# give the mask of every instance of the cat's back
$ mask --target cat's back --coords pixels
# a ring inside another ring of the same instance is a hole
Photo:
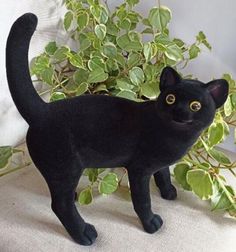
[[[140,103],[123,98],[105,95],[83,95],[78,97],[62,100],[55,102],[49,104],[50,108],[50,114],[54,117],[55,115],[60,116],[71,118],[72,117],[85,117],[89,116],[89,117],[93,116],[93,118],[100,116],[104,116],[108,117],[110,116],[119,118],[121,116],[138,113],[140,109]]]

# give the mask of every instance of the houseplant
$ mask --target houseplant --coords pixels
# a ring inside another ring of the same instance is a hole
[[[102,3],[97,0],[65,0],[67,11],[64,17],[64,27],[70,37],[74,41],[75,48],[71,48],[67,45],[59,45],[54,41],[47,44],[44,52],[35,58],[32,63],[31,70],[32,76],[36,77],[36,81],[44,83],[46,89],[42,94],[48,93],[51,101],[73,97],[88,93],[112,95],[122,97],[140,102],[150,99],[155,99],[159,94],[158,84],[160,73],[164,66],[169,65],[176,68],[184,67],[199,55],[203,46],[212,49],[202,31],[197,34],[195,42],[190,45],[178,38],[172,38],[168,29],[168,25],[171,20],[171,11],[166,7],[160,5],[151,9],[147,18],[143,17],[132,8],[137,4],[139,0],[127,0],[113,11],[110,11],[106,1]],[[236,195],[233,188],[228,184],[221,173],[222,169],[227,170],[235,177],[236,162],[232,162],[225,154],[214,147],[223,141],[229,133],[229,125],[235,126],[236,121],[233,119],[236,111],[236,84],[229,74],[224,74],[223,78],[227,79],[230,85],[230,94],[223,108],[217,111],[214,121],[209,128],[205,130],[197,142],[183,159],[175,166],[173,175],[178,183],[186,190],[190,190],[202,199],[211,201],[212,209],[220,209],[227,210],[231,216],[236,216]],[[97,189],[101,194],[109,194],[115,191],[126,173],[125,168],[122,176],[104,169],[90,169],[85,170],[84,175],[88,177],[88,185],[79,194],[78,199],[81,204],[88,204],[92,202],[93,196],[93,191]],[[0,168],[4,169],[14,153],[21,151],[10,146],[0,147]]]

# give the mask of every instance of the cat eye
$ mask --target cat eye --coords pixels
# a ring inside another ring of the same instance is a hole
[[[175,100],[175,95],[171,94],[169,94],[166,96],[166,100],[167,104],[172,105],[170,104],[174,104]]]
[[[197,101],[192,101],[190,104],[190,109],[194,112],[196,112],[200,110],[201,108],[201,103]]]

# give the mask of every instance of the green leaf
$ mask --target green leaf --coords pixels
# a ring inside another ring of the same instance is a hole
[[[167,7],[163,7],[163,5],[161,8],[155,7],[150,10],[149,14],[148,19],[153,28],[155,28],[159,31],[162,32],[167,26],[171,19],[171,12]]]
[[[50,98],[50,102],[51,102],[64,99],[66,98],[66,95],[62,92],[56,91],[58,92],[53,92]]]
[[[55,60],[59,61],[63,61],[67,59],[69,54],[70,50],[68,47],[64,46],[61,46],[63,47],[57,49],[54,54],[53,57]]]
[[[82,30],[88,25],[89,21],[89,16],[87,12],[80,12],[79,14],[78,12],[77,21],[77,22],[79,30]]]
[[[96,169],[92,168],[87,168],[87,170],[86,174],[88,177],[90,182],[95,183],[93,182],[97,181],[98,175],[98,169],[94,168]]]
[[[191,191],[191,188],[187,181],[186,177],[189,170],[190,172],[191,168],[187,163],[180,163],[176,165],[174,169],[174,175],[176,180],[183,188],[184,189],[189,191],[190,189]]]
[[[110,72],[116,71],[120,68],[119,67],[115,59],[114,61],[112,58],[108,58],[106,62],[106,72],[112,73]]]
[[[133,67],[129,72],[129,76],[131,81],[133,84],[138,86],[142,84],[144,81],[144,73],[142,69],[138,67]]]
[[[92,4],[90,7],[90,11],[92,15],[93,15],[96,20],[97,22],[98,20],[99,19],[101,10],[99,5]]]
[[[117,55],[117,50],[116,46],[112,43],[110,42],[106,42],[103,46],[103,50],[102,52],[106,57],[111,58],[115,58]]]
[[[217,150],[214,148],[208,150],[208,154],[217,161],[222,164],[229,165],[227,164],[231,164],[231,162],[229,158],[222,152]]]
[[[88,79],[88,83],[96,83],[106,81],[104,80],[108,79],[108,74],[103,71],[99,68],[91,72],[90,73]]]
[[[118,184],[118,178],[116,174],[114,173],[108,173],[99,183],[99,192],[105,194],[110,194],[117,190]]]
[[[130,7],[132,7],[139,3],[139,0],[127,0],[127,4],[128,3]]]
[[[8,164],[9,160],[12,156],[13,152],[13,150],[11,146],[1,146],[0,149],[0,169],[5,168]]]
[[[127,15],[126,7],[126,3],[123,4],[117,8],[116,15],[120,20],[124,19]]]
[[[231,100],[229,95],[225,103],[224,104],[224,110],[225,116],[230,116],[233,110]]]
[[[105,7],[101,5],[100,6],[98,5],[92,5],[94,6],[90,6],[90,10],[92,14],[98,23],[106,24],[106,23],[108,20],[108,13]]]
[[[143,24],[147,26],[152,27],[149,20],[147,18],[143,18],[142,21]],[[153,33],[153,32],[152,31],[152,33]]]
[[[92,192],[92,191],[91,187],[88,187],[86,188],[80,192],[79,197],[79,204],[82,205],[87,205],[91,203],[93,199]]]
[[[103,24],[98,24],[100,25],[96,25],[95,28],[95,32],[96,36],[100,39],[98,40],[102,40],[101,41],[105,38],[106,34],[106,26]]]
[[[152,47],[151,42],[147,42],[149,43],[145,43],[144,46],[144,55],[147,62],[151,60],[152,54]]]
[[[88,62],[88,68],[92,71],[93,71],[100,68],[101,68],[103,72],[105,68],[105,63],[103,59],[101,57],[95,56],[91,58]]]
[[[43,71],[42,70],[41,76],[43,81],[50,85],[54,84],[53,83],[53,77],[54,71],[52,67],[50,67],[48,68]]]
[[[221,122],[223,123],[224,133],[224,138],[230,134],[230,131],[229,126],[225,121]]]
[[[168,36],[165,34],[160,33],[156,35],[154,39],[157,44],[158,45],[162,45],[162,48],[164,48],[169,45],[172,44],[178,45],[175,43],[171,42],[169,36]]]
[[[202,32],[204,31],[200,31],[197,36],[197,40],[200,42],[206,39],[206,37],[204,33]]]
[[[96,87],[93,92],[94,93],[101,92],[101,91],[105,92],[103,91],[107,92],[108,92],[108,90],[105,84],[100,84],[97,86]]]
[[[230,96],[231,100],[231,103],[233,107],[233,110],[236,111],[236,93],[234,93]]]
[[[70,55],[69,60],[72,65],[79,68],[83,68],[84,67],[83,62],[83,60],[81,56],[75,53],[71,54]]]
[[[84,51],[91,46],[91,42],[87,36],[86,34],[82,33],[81,32],[78,38],[78,39],[80,46],[80,50],[83,51]]]
[[[159,94],[159,90],[158,85],[156,82],[146,82],[148,83],[141,84],[141,91],[140,89],[141,95],[142,95],[150,99],[154,99],[157,98],[158,94]]]
[[[224,127],[222,123],[215,123],[211,124],[211,125],[208,130],[208,136],[209,146],[211,147],[219,143],[223,139],[224,135]]]
[[[119,91],[116,95],[116,96],[121,97],[127,99],[136,101],[137,100],[137,96],[136,93],[130,90],[123,90]]]
[[[170,59],[174,61],[178,61],[183,59],[182,50],[175,44],[170,44],[165,48],[165,52],[164,52],[166,56]]]
[[[131,22],[130,19],[126,18],[125,18],[119,22],[118,25],[119,27],[128,31],[129,31],[131,26]]]
[[[96,37],[95,39],[94,37],[93,44],[92,42],[94,49],[99,50],[101,49],[101,44],[102,46],[101,40]]]
[[[51,42],[50,42],[46,45],[45,50],[46,53],[51,56],[54,54],[57,49],[57,46],[55,41]]]
[[[204,44],[210,51],[212,48],[211,46],[206,39],[206,37],[204,33],[202,32],[204,31],[200,31],[196,37],[196,38],[198,42]]]
[[[190,59],[193,59],[197,57],[200,52],[200,48],[194,44],[190,47],[189,51],[189,55]]]
[[[123,55],[122,56],[119,52],[116,57],[116,60],[119,65],[124,68],[125,68],[126,64],[126,59]]]
[[[133,52],[129,53],[129,54],[127,62],[128,68],[132,68],[136,66],[141,64],[142,57],[139,53]]]
[[[73,13],[70,11],[69,11],[65,14],[64,21],[64,26],[65,30],[68,30],[70,27],[72,23],[73,19]]]
[[[182,40],[178,38],[174,38],[173,41],[178,47],[182,48],[186,45],[185,44]]]
[[[79,69],[75,72],[74,72],[73,76],[73,80],[78,84],[80,84],[84,82],[87,82],[89,74],[89,72],[87,70],[83,69],[79,68],[81,69]]]
[[[50,67],[49,58],[49,57],[44,55],[44,54],[41,55],[33,59],[32,65],[31,68],[31,73],[32,75],[36,74],[34,75],[38,75],[40,76],[43,71]]]
[[[103,6],[101,4],[100,9],[101,7],[100,11],[100,15],[98,19],[98,22],[104,24],[106,24],[108,20],[108,18],[109,18],[107,9]]]
[[[84,82],[82,82],[78,87],[76,91],[76,95],[78,96],[84,94],[88,89],[88,83]]]
[[[160,63],[158,66],[156,65],[147,64],[144,69],[144,71],[146,78],[147,81],[156,82],[157,86],[158,85],[157,78],[158,72],[159,74],[161,70],[164,66],[164,65]]]
[[[152,28],[147,28],[145,29],[140,33],[145,34],[145,33],[148,34],[153,34],[153,32]]]
[[[202,200],[206,200],[210,198],[212,196],[213,192],[213,183],[211,177],[209,173],[203,170],[199,169],[195,169],[187,172],[187,182],[191,187],[194,193],[199,196]]]
[[[114,24],[111,20],[107,20],[109,21],[106,23],[107,30],[107,34],[114,35],[112,36],[117,36],[119,32],[119,28],[115,25],[117,24]]]
[[[202,162],[201,163],[197,163],[196,166],[200,169],[202,169],[208,171],[211,167],[212,166],[208,163]]]
[[[117,84],[117,87],[121,90],[132,90],[134,86],[133,85],[128,78],[120,78],[122,79],[118,79],[116,80]]]
[[[211,198],[212,206],[212,211],[215,210],[225,210],[229,208],[230,208],[231,204],[230,200],[229,200],[224,191],[220,192],[217,192],[219,193],[215,196]]]
[[[125,34],[117,38],[117,43],[120,48],[124,50],[129,52],[132,51],[138,51],[142,50],[142,42],[141,44],[140,40],[132,40],[128,34]]]
[[[103,172],[107,169],[103,168],[98,168],[97,171],[98,169],[98,174],[104,173]]]
[[[235,80],[233,80],[232,76],[229,74],[223,74],[222,78],[226,80],[229,84],[230,87],[233,88],[234,88],[236,83],[235,84]]]

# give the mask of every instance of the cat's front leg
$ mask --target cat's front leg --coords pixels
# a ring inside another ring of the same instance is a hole
[[[158,188],[160,189],[161,197],[168,200],[172,200],[176,199],[177,195],[177,192],[174,186],[172,185],[170,175],[169,167],[165,167],[155,173],[154,176],[155,182]]]
[[[163,222],[160,216],[156,214],[153,214],[152,210],[151,209],[151,201],[150,197],[149,184],[151,175],[142,175],[138,173],[132,172],[128,172],[130,187],[132,200],[135,212],[136,212],[139,217],[141,221],[145,231],[149,233],[153,233],[155,232],[162,226]]]

